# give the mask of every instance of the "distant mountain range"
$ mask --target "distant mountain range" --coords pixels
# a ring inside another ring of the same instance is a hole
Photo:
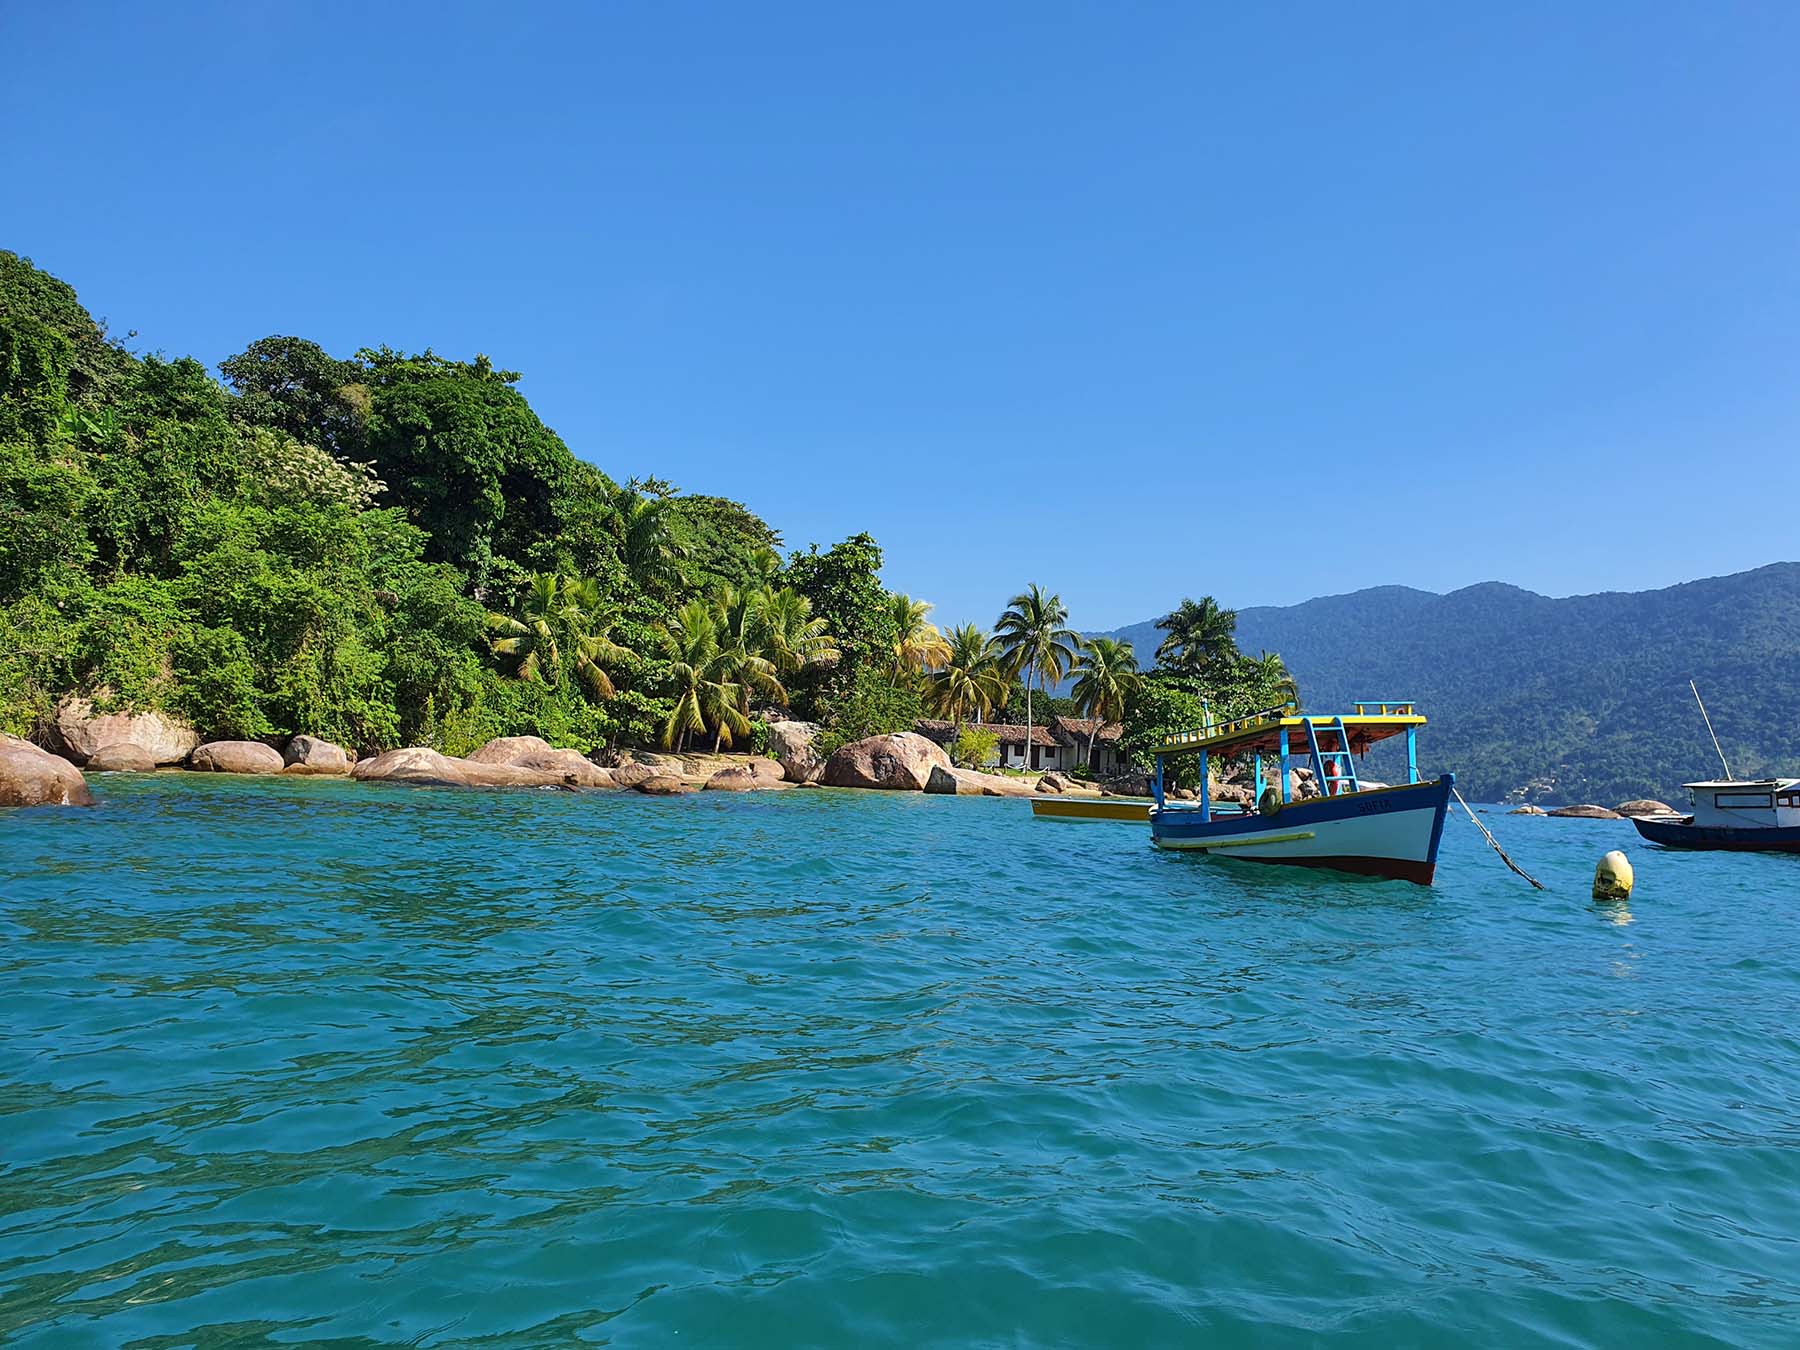
[[[1682,804],[1681,782],[1718,774],[1719,765],[1688,687],[1697,680],[1734,773],[1800,775],[1800,563],[1789,562],[1652,591],[1551,598],[1498,582],[1483,583],[1443,595],[1397,586],[1379,587],[1290,606],[1249,608],[1239,611],[1238,643],[1245,652],[1278,651],[1299,682],[1306,710],[1335,714],[1356,699],[1415,699],[1432,721],[1419,738],[1423,770],[1453,769],[1469,799],[1615,803],[1647,795]],[[1162,635],[1149,620],[1111,634],[1132,642],[1146,668]],[[1381,747],[1369,756],[1368,776],[1386,778],[1398,768]]]

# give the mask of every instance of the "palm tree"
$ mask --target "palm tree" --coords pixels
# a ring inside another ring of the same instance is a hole
[[[495,654],[518,657],[513,676],[523,681],[546,682],[546,673],[552,678],[561,665],[554,624],[560,581],[554,573],[532,575],[518,618],[490,611],[487,615],[491,649]]]
[[[1292,702],[1298,708],[1301,701],[1297,683],[1279,655],[1265,650],[1252,663],[1256,673],[1274,692],[1278,701]]]
[[[959,628],[952,628],[946,638],[950,651],[940,666],[929,675],[925,695],[926,704],[940,717],[955,724],[958,732],[962,731],[963,720],[972,715],[978,723],[1006,702],[1006,676],[994,654],[994,646],[987,634],[970,622]]]
[[[788,694],[779,680],[775,661],[770,656],[762,593],[725,586],[713,596],[711,605],[720,653],[737,688],[739,712],[747,719],[750,690],[754,689],[785,705]],[[720,743],[716,738],[714,749],[716,754]]]
[[[893,683],[898,684],[903,677],[923,670],[928,672],[939,667],[948,654],[948,644],[942,634],[926,617],[933,607],[929,602],[915,601],[905,594],[893,593],[888,596],[888,609],[896,631],[893,649]]]
[[[1031,743],[1032,714],[1031,697],[1034,680],[1047,686],[1061,679],[1074,663],[1079,637],[1066,627],[1067,611],[1058,594],[1046,595],[1040,586],[1033,582],[1026,591],[1012,598],[996,625],[994,640],[1001,665],[1010,675],[1023,677],[1026,693],[1026,745]]]
[[[684,749],[689,734],[702,734],[710,727],[717,728],[715,744],[731,745],[733,737],[750,733],[748,719],[739,709],[740,689],[731,677],[735,658],[720,646],[720,627],[713,609],[706,601],[695,599],[684,604],[675,614],[673,624],[660,632],[664,653],[669,662],[675,704],[664,725],[661,742],[666,749]]]
[[[1083,642],[1080,657],[1074,671],[1078,677],[1072,691],[1073,698],[1084,716],[1092,720],[1089,739],[1087,762],[1092,765],[1098,731],[1103,723],[1122,721],[1127,703],[1140,684],[1136,655],[1131,644],[1106,637],[1097,637]]]
[[[1197,603],[1190,598],[1184,598],[1176,610],[1157,621],[1155,626],[1168,634],[1157,647],[1156,658],[1159,665],[1188,674],[1200,674],[1208,664],[1237,652],[1235,637],[1237,615],[1235,611],[1221,608],[1212,596],[1205,596]]]
[[[634,658],[635,653],[612,639],[611,632],[617,621],[617,612],[604,601],[598,583],[592,578],[564,579],[561,618],[568,635],[568,646],[574,657],[574,672],[577,679],[598,699],[610,699],[617,694],[608,670]]]
[[[826,619],[812,615],[811,601],[790,586],[764,593],[762,599],[762,619],[766,632],[768,653],[778,670],[789,674],[809,666],[835,663],[841,654],[828,632]]]
[[[685,584],[680,565],[685,552],[674,531],[671,498],[645,495],[627,486],[614,493],[615,530],[621,560],[632,579],[649,595]]]
[[[633,657],[633,652],[612,640],[611,633],[617,617],[604,602],[597,582],[590,578],[569,578],[547,573],[532,576],[518,617],[490,612],[487,617],[492,652],[518,658],[513,675],[521,680],[553,683],[560,679],[565,646],[572,656],[575,676],[597,699],[609,699],[616,694],[607,669]]]

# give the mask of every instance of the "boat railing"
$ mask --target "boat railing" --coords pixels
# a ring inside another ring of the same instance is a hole
[[[1355,716],[1416,716],[1414,701],[1367,700],[1354,702]]]
[[[1275,707],[1226,721],[1211,722],[1204,727],[1171,734],[1164,744],[1164,749],[1171,750],[1196,745],[1275,723],[1297,711],[1297,704],[1290,701]]]

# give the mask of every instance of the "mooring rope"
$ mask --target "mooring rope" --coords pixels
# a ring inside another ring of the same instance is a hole
[[[1512,871],[1527,881],[1537,890],[1548,890],[1546,886],[1526,872],[1515,863],[1484,824],[1480,821],[1456,788],[1452,784],[1451,792],[1490,845],[1508,867]]]

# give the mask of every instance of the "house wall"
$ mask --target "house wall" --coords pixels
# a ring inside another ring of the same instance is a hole
[[[1062,746],[1045,746],[1029,747],[1022,744],[1014,743],[1001,745],[1006,767],[1023,769],[1034,768],[1040,771],[1058,770],[1062,768]],[[1039,757],[1035,764],[1031,763],[1026,751],[1033,748],[1038,751]]]
[[[1060,747],[1060,764],[1070,769],[1087,761],[1090,774],[1104,777],[1121,772],[1123,765],[1115,743],[1096,741],[1092,761],[1088,761],[1086,738],[1076,737],[1077,745]]]

